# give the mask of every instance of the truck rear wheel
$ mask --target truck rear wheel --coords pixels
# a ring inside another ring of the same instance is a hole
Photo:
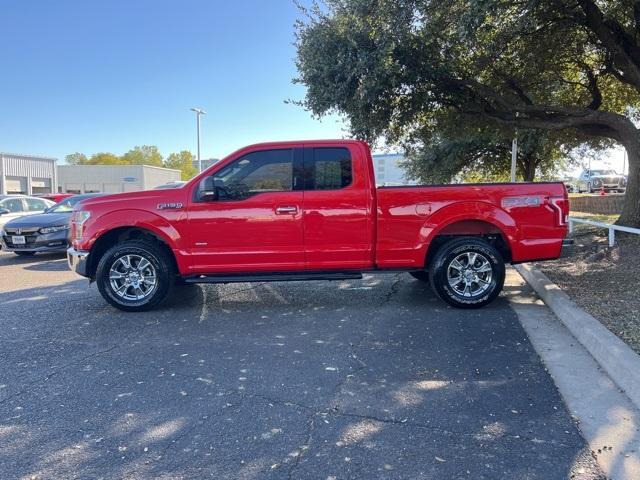
[[[99,262],[96,273],[96,281],[101,295],[112,305],[121,310],[128,311],[141,311],[148,310],[154,307],[166,297],[174,283],[173,263],[164,250],[152,242],[141,240],[129,240],[114,246],[104,253]]]
[[[467,309],[479,308],[488,304],[498,296],[503,287],[505,275],[505,268],[504,261],[500,253],[492,246],[484,240],[472,237],[465,237],[452,240],[440,247],[430,265],[429,271],[430,281],[433,289],[440,298],[454,307]]]

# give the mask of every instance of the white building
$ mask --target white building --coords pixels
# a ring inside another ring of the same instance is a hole
[[[94,192],[117,193],[152,189],[160,185],[181,180],[181,172],[177,170],[145,165],[59,165],[58,170],[58,191],[64,193],[90,193]]]
[[[52,158],[8,153],[0,153],[0,195],[13,194],[24,194],[28,195],[50,193],[55,192],[57,188],[56,159]]]
[[[405,168],[400,165],[405,159],[404,155],[397,153],[395,154],[380,154],[372,155],[376,182],[376,186],[389,186],[410,185],[414,185],[418,182],[407,178],[407,174]]]

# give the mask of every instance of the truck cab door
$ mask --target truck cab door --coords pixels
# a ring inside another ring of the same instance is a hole
[[[190,244],[191,268],[193,273],[232,273],[270,271],[295,271],[304,269],[303,224],[303,197],[301,172],[303,152],[301,148],[273,148],[243,153],[208,177],[203,177],[194,190],[188,212],[188,235]]]
[[[367,162],[366,154],[359,144],[340,145],[321,144],[305,146],[304,157],[304,168],[305,184],[303,210],[305,257],[306,270],[356,270],[373,268],[373,236],[374,229],[373,194]]]

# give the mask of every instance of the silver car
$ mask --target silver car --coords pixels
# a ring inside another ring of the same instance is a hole
[[[589,193],[601,191],[603,189],[607,192],[625,192],[627,184],[627,180],[626,176],[618,174],[613,170],[607,169],[590,170],[585,168],[577,179],[576,184],[576,188],[579,193],[585,192]]]

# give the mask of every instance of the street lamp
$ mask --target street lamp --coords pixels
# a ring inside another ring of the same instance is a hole
[[[197,121],[197,153],[198,169],[201,173],[202,169],[202,166],[200,152],[200,115],[206,115],[206,111],[201,108],[194,107],[190,110],[196,113]]]

